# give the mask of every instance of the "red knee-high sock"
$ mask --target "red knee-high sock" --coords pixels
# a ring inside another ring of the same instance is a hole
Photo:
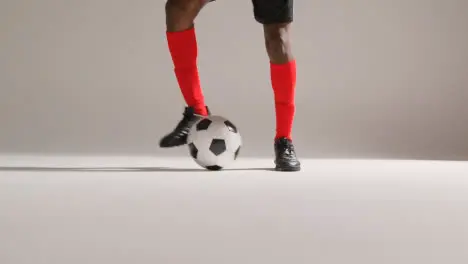
[[[274,93],[276,117],[276,134],[275,139],[283,137],[290,139],[292,139],[291,135],[295,112],[295,97],[296,75],[296,61],[292,60],[284,64],[278,64],[270,63],[271,77],[272,86]]]
[[[178,32],[168,32],[166,33],[169,50],[173,61],[175,74],[180,88],[187,105],[194,108],[197,114],[207,115],[207,112],[204,101],[204,97],[201,86],[200,81],[197,63],[198,49],[195,29],[193,28],[187,30]]]

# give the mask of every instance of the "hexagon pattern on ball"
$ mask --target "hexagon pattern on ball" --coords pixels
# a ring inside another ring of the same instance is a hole
[[[236,149],[234,156],[235,154],[234,159],[237,159],[240,153],[240,151],[241,147],[239,146],[237,150]]]
[[[238,132],[236,127],[231,121],[227,120],[224,122],[225,124],[231,132],[237,133]]]
[[[207,118],[205,118],[201,120],[196,124],[196,127],[197,131],[206,130],[207,130],[210,125],[211,125],[212,121],[209,119]]]
[[[187,139],[189,154],[198,165],[208,170],[218,171],[228,167],[237,159],[242,145],[242,140],[238,128],[229,120],[220,116],[208,116],[197,122],[191,129]]]
[[[214,155],[218,156],[222,154],[227,150],[225,140],[223,139],[215,139],[217,138],[213,139],[210,145],[210,150]]]
[[[222,167],[217,165],[212,165],[214,166],[207,166],[206,169],[213,171],[218,171],[223,169]]]
[[[196,146],[192,143],[188,144],[191,157],[196,159],[198,155],[198,150]]]

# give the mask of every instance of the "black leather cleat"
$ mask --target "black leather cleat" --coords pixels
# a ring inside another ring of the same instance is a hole
[[[186,107],[182,118],[172,132],[166,135],[160,140],[159,145],[162,148],[168,148],[180,146],[187,144],[187,138],[191,128],[197,121],[203,118],[203,116],[197,115],[192,107]],[[209,111],[207,107],[208,114]]]
[[[286,138],[280,138],[275,141],[274,147],[275,151],[275,163],[276,167],[275,168],[276,171],[283,171],[287,172],[300,171],[301,169],[301,164],[297,158],[294,147],[292,141]]]

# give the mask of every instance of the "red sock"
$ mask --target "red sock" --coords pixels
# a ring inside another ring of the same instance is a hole
[[[270,63],[271,77],[272,86],[274,93],[276,117],[276,134],[275,139],[283,137],[290,139],[292,139],[291,135],[295,111],[295,97],[296,75],[296,64],[295,59],[285,64],[276,64]]]
[[[196,113],[202,115],[207,115],[207,112],[204,101],[204,96],[201,87],[197,63],[198,49],[195,30],[196,29],[192,28],[187,30],[178,32],[167,32],[166,34],[170,53],[173,61],[175,74],[180,88],[184,98],[188,106],[193,107]]]

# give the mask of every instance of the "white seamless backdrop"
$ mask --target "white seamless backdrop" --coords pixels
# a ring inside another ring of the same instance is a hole
[[[294,133],[298,154],[304,157],[349,157],[439,159],[468,159],[468,15],[468,1],[460,0],[353,0],[315,0],[311,1],[296,1],[293,43],[298,64],[297,111]],[[181,116],[183,102],[175,81],[165,39],[164,16],[164,2],[145,0],[66,0],[1,0],[0,7],[0,152],[4,153],[166,155],[181,155],[187,153],[185,148],[162,150],[157,147],[158,139],[176,124]],[[204,8],[196,23],[200,49],[199,65],[207,102],[215,113],[226,116],[240,127],[245,145],[242,154],[248,156],[272,156],[272,139],[274,135],[274,114],[267,56],[264,50],[262,28],[253,20],[251,2],[220,0]]]

